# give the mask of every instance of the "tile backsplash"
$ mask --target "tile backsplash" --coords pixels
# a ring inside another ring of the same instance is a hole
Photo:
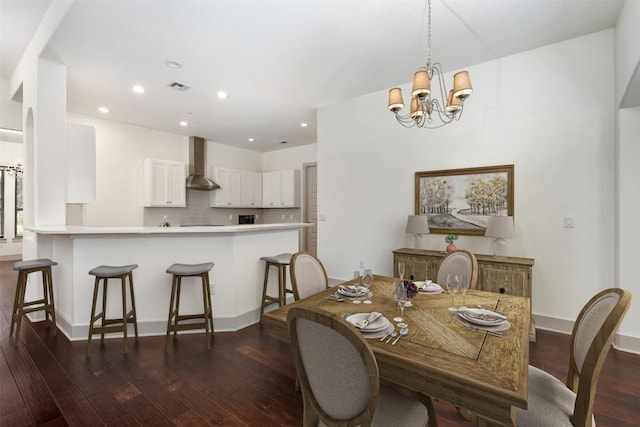
[[[190,225],[238,225],[238,215],[256,215],[256,223],[276,223],[301,222],[301,209],[267,209],[215,208],[209,207],[210,191],[187,189],[186,208],[144,208],[143,225],[149,227],[158,226],[162,221],[165,215],[171,226]]]

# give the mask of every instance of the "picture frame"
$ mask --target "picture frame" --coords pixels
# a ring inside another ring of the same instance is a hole
[[[514,216],[514,165],[505,165],[419,172],[415,172],[415,215],[427,215],[430,233],[443,234],[477,235],[484,236],[486,229],[487,221],[490,216],[501,215]]]

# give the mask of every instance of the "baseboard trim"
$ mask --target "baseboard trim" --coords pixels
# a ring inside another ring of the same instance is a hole
[[[539,329],[571,335],[573,329],[574,321],[570,320],[556,318],[534,314],[533,317],[536,323],[536,329]],[[627,335],[623,335],[618,333],[614,339],[613,343],[613,347],[618,350],[636,354],[640,354],[640,337],[636,337]]]

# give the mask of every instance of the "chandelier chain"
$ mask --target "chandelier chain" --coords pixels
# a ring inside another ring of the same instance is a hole
[[[428,32],[427,36],[428,42],[428,53],[427,68],[430,69],[431,67],[432,60],[431,55],[431,0],[429,0],[428,3]]]

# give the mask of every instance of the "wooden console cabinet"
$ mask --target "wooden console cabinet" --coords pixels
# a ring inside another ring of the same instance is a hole
[[[478,265],[477,289],[493,292],[523,296],[531,299],[532,285],[532,269],[535,259],[511,257],[499,257],[488,255],[476,254]],[[393,251],[394,276],[398,277],[397,266],[399,261],[405,261],[405,277],[413,276],[415,280],[422,280],[426,278],[435,281],[440,262],[447,254],[439,251],[416,249],[402,248]],[[531,318],[530,341],[535,341],[536,337],[534,318]]]

